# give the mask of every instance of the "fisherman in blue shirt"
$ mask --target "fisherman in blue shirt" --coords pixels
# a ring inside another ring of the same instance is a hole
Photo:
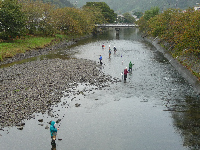
[[[99,61],[100,59],[100,63],[102,66],[102,56],[100,55]]]

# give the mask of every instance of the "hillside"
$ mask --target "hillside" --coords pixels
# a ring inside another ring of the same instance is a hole
[[[185,9],[189,7],[194,7],[198,1],[199,4],[200,2],[200,0],[149,0],[122,0],[124,1],[118,0],[114,0],[116,1],[110,0],[77,0],[77,6],[80,7],[81,7],[87,3],[85,2],[106,2],[110,7],[112,9],[116,12],[118,13],[122,13],[132,11],[139,11],[144,12],[145,10],[149,10],[150,8],[154,6],[158,6],[160,9],[161,10],[169,8],[178,8]],[[76,0],[72,0],[69,2],[74,3],[76,2]]]

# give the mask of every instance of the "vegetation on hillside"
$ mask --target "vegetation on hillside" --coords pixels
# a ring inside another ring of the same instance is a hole
[[[196,11],[190,8],[185,11],[183,11],[180,9],[168,9],[163,12],[153,16],[149,17],[144,17],[149,15],[149,11],[146,11],[144,14],[137,23],[138,24],[140,29],[143,30],[144,34],[159,38],[161,43],[170,51],[175,58],[176,58],[184,65],[189,69],[197,76],[198,76],[200,80],[200,70],[198,66],[198,68],[194,68],[195,64],[200,64],[200,59],[199,61],[200,53],[200,18],[200,11]]]
[[[108,4],[112,10],[113,9],[117,14],[123,14],[123,13],[132,11],[133,12],[144,12],[147,10],[151,9],[151,7],[155,7],[155,6],[159,7],[161,11],[165,10],[169,8],[175,8],[186,9],[190,7],[194,7],[198,1],[200,4],[200,1],[194,0],[122,0],[114,0],[116,1],[110,0],[103,0],[103,1],[104,2]],[[79,0],[77,4],[79,8],[86,4],[86,2],[93,2],[94,0]],[[102,1],[102,0],[95,0],[97,2],[102,2]]]

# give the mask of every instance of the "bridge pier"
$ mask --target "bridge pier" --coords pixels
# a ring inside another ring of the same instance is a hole
[[[116,32],[116,38],[119,39],[119,34],[120,28],[115,28]]]

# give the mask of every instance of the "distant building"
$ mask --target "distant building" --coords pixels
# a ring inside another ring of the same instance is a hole
[[[200,7],[194,7],[194,10],[197,11],[197,10],[200,11]]]
[[[119,15],[117,16],[118,22],[119,23],[120,23],[124,21],[124,16],[123,15]]]
[[[132,15],[135,19],[136,21],[139,20],[136,15]]]

